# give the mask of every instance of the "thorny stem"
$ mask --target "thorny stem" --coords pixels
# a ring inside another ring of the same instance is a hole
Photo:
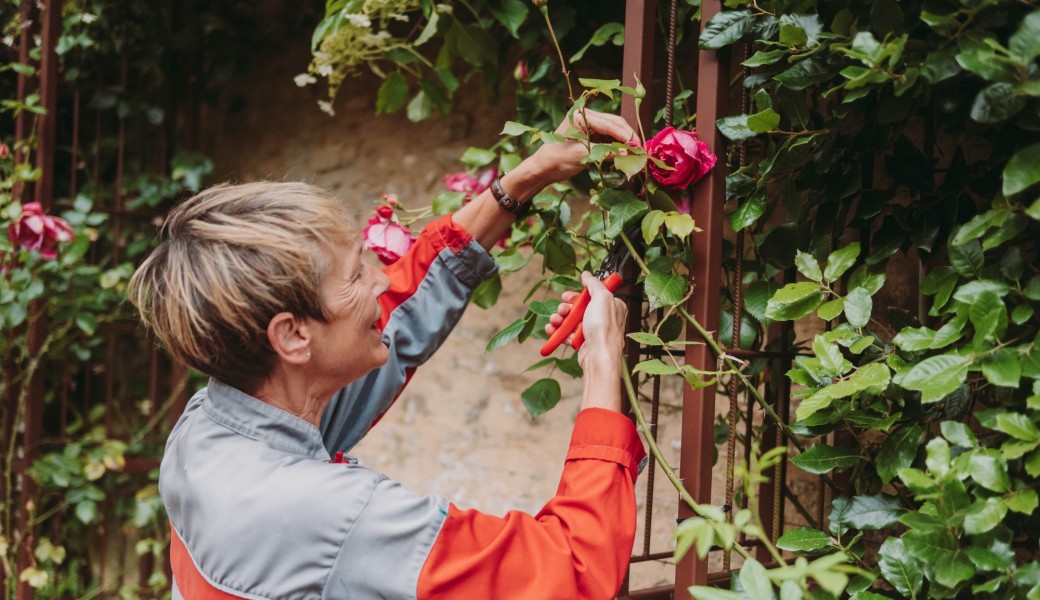
[[[568,90],[568,97],[572,105],[575,101],[570,79],[570,74],[567,68],[567,63],[562,53],[562,51],[552,26],[548,13],[548,7],[543,4],[540,9],[549,31],[550,37],[559,57],[561,67],[561,71],[564,76]]]
[[[700,323],[681,306],[677,306],[678,313],[694,328],[717,357],[723,361],[726,366],[752,396],[763,410],[784,432],[788,441],[798,449],[800,453],[805,451],[804,445],[797,439],[796,435],[784,421],[766,401],[759,391],[742,372],[737,364],[727,355]],[[644,274],[649,274],[649,269],[640,257],[626,234],[622,232],[620,238],[626,246],[631,256]],[[824,474],[819,476],[834,490],[838,489],[831,478]]]
[[[676,475],[674,470],[663,455],[650,432],[650,428],[641,409],[627,365],[622,359],[621,364],[621,372],[629,402],[638,425],[638,430],[650,449],[655,461],[660,465],[666,476],[680,495],[683,501],[699,516],[708,520],[714,520],[695,500]],[[740,544],[734,544],[733,550],[745,559],[750,558],[750,554]]]

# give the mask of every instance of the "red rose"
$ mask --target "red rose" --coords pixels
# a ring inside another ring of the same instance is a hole
[[[652,161],[649,165],[650,173],[657,182],[664,186],[679,189],[685,189],[702,178],[717,163],[717,157],[712,153],[707,144],[697,139],[696,133],[677,130],[673,127],[666,127],[646,143],[645,148],[648,155],[661,161],[672,169],[663,169]]]
[[[22,205],[22,213],[17,221],[10,224],[7,233],[12,245],[31,251],[38,251],[43,258],[50,259],[56,258],[58,244],[72,240],[74,236],[72,228],[64,219],[44,214],[40,203],[32,202]]]
[[[0,159],[4,159],[8,158],[9,154],[9,149],[6,143],[0,143]]]
[[[370,219],[367,226],[362,230],[365,249],[374,251],[382,263],[389,265],[397,261],[410,249],[416,239],[406,226],[394,221],[376,216]]]

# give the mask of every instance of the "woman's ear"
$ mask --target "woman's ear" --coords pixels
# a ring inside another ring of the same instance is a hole
[[[311,357],[310,344],[310,333],[306,323],[288,312],[282,312],[277,314],[272,318],[267,327],[267,336],[272,348],[282,361],[292,364],[305,364]]]

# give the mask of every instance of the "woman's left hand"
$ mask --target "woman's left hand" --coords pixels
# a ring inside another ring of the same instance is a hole
[[[572,112],[557,128],[555,132],[565,138],[563,142],[551,143],[544,143],[528,160],[532,169],[542,174],[547,184],[571,178],[588,167],[580,161],[589,153],[590,146],[605,138],[627,143],[638,139],[637,133],[625,119],[618,115],[600,112],[586,109],[580,112]]]

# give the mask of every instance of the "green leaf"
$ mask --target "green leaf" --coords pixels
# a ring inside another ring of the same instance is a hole
[[[535,418],[553,408],[559,401],[561,397],[561,389],[559,384],[555,379],[545,378],[537,381],[530,386],[521,393],[521,399],[530,414],[531,418]]]
[[[786,285],[775,293],[772,298],[768,301],[766,309],[766,316],[771,319],[778,320],[794,320],[802,318],[815,310],[820,304],[822,300],[822,293],[818,284],[810,282],[799,282]]]
[[[857,328],[864,328],[869,322],[872,310],[872,299],[869,293],[862,288],[855,288],[845,297],[844,310],[846,318],[851,325]]]
[[[474,167],[482,167],[490,164],[497,159],[497,154],[493,151],[472,146],[467,148],[460,158],[461,163]]]
[[[750,68],[770,65],[775,63],[788,54],[788,50],[780,49],[781,50],[762,51],[758,51],[741,64]]]
[[[995,385],[1010,388],[1018,388],[1020,384],[1021,372],[1021,364],[1017,351],[1007,348],[1001,348],[981,362],[982,375],[991,383]]]
[[[662,346],[666,344],[659,336],[646,332],[634,332],[628,334],[627,337],[644,346]]]
[[[408,104],[406,111],[407,118],[413,122],[419,122],[424,120],[431,116],[433,112],[433,105],[427,97],[424,91],[420,90]]]
[[[891,375],[889,368],[885,365],[880,363],[870,363],[856,370],[849,378],[822,388],[811,396],[803,400],[799,405],[796,412],[797,419],[801,420],[807,418],[816,412],[831,405],[835,399],[847,397],[871,389],[881,390],[888,385]]]
[[[990,531],[1004,520],[1008,509],[1003,499],[990,497],[984,501],[978,500],[970,506],[964,517],[964,532],[970,535],[977,535]]]
[[[779,114],[769,107],[761,112],[748,116],[747,123],[748,128],[755,133],[762,133],[774,131],[779,127],[781,118]]]
[[[802,527],[784,533],[780,538],[776,540],[776,546],[781,549],[796,552],[809,552],[826,548],[830,545],[830,537],[827,533],[811,528]]]
[[[1005,196],[1011,196],[1025,190],[1040,181],[1040,142],[1018,150],[1007,163],[1003,172],[1003,182],[1002,191]]]
[[[882,494],[874,495],[861,495],[853,497],[843,516],[844,523],[860,530],[873,530],[885,528],[898,523],[900,514],[904,511],[896,497]]]
[[[882,445],[875,458],[875,466],[878,474],[883,484],[888,484],[897,474],[902,469],[911,465],[921,445],[923,430],[920,425],[903,425],[891,433]]]
[[[943,436],[946,440],[955,445],[966,448],[973,448],[979,444],[974,434],[966,424],[954,421],[944,421],[940,423],[940,429]]]
[[[617,238],[626,227],[644,216],[648,208],[647,204],[640,200],[613,205],[610,209],[609,214],[609,219],[610,225],[605,231],[605,235],[611,238]]]
[[[631,154],[627,155],[619,155],[614,158],[614,163],[615,167],[622,171],[626,176],[629,179],[641,173],[645,167],[648,157],[644,154]]]
[[[1006,467],[1001,458],[994,452],[977,451],[970,457],[969,466],[969,472],[972,478],[981,486],[994,492],[1003,493],[1009,490],[1010,483]]]
[[[809,280],[820,282],[823,277],[821,269],[815,258],[810,254],[797,250],[795,257],[795,265],[798,271]]]
[[[814,353],[826,375],[843,375],[849,371],[852,366],[850,362],[844,358],[837,344],[827,342],[822,335],[817,335],[814,339],[812,346]]]
[[[800,61],[790,68],[774,76],[773,79],[789,89],[796,90],[803,90],[817,83],[823,82],[833,78],[834,72],[826,63],[814,57]]]
[[[655,272],[651,272],[646,278],[644,286],[651,308],[677,305],[685,297],[686,289],[686,277],[679,275]]]
[[[484,352],[491,352],[508,344],[517,338],[524,327],[526,323],[526,319],[522,318],[513,322],[494,336],[488,343]]]
[[[518,136],[528,133],[534,133],[539,131],[537,129],[514,121],[507,121],[504,125],[503,129],[499,135]]]
[[[1007,497],[1006,501],[1008,509],[1028,516],[1032,514],[1040,504],[1036,490],[1031,489],[1023,489]]]
[[[907,549],[924,567],[927,574],[941,585],[952,588],[961,582],[971,578],[974,574],[974,568],[964,552],[959,548],[956,539],[947,532],[921,532],[914,530],[909,530],[902,538]]]
[[[401,73],[397,71],[392,71],[386,78],[378,90],[377,99],[377,114],[384,114],[393,112],[401,108],[407,99],[408,89],[407,81]]]
[[[722,11],[713,16],[704,26],[699,39],[699,48],[709,50],[717,50],[738,41],[751,29],[755,19],[753,14],[746,10],[735,10],[733,11]]]
[[[922,395],[921,400],[926,403],[939,401],[945,396],[958,388],[965,380],[968,372],[969,362],[968,358],[956,355],[945,354],[928,358],[916,365],[902,376],[896,383],[907,389],[920,391]]]
[[[496,275],[484,281],[475,288],[472,297],[472,301],[481,308],[488,309],[492,307],[496,304],[502,289],[501,277],[497,273]]]
[[[445,215],[453,212],[459,209],[465,201],[466,196],[466,192],[455,192],[447,191],[439,194],[432,201],[431,209],[435,215]]]
[[[519,29],[526,19],[528,11],[528,4],[520,0],[499,0],[499,2],[493,2],[488,4],[488,9],[495,18],[499,22],[506,27],[514,38],[519,38]]]
[[[748,115],[743,114],[724,117],[717,120],[716,125],[723,136],[732,141],[742,141],[753,137],[757,134],[748,126]]]
[[[911,598],[916,598],[921,589],[923,581],[923,573],[916,561],[907,551],[902,539],[895,537],[888,537],[878,551],[878,565],[882,576],[900,593]]]
[[[664,223],[666,228],[674,235],[684,240],[692,233],[699,230],[696,226],[695,222],[690,215],[683,214],[675,212],[666,213]]]
[[[817,313],[820,318],[826,321],[830,321],[839,315],[843,311],[845,304],[845,300],[842,298],[837,298],[820,305]]]
[[[770,578],[762,564],[753,558],[747,558],[739,571],[739,580],[745,593],[751,598],[766,600],[772,600],[775,596]]]
[[[1010,38],[1008,48],[1021,64],[1030,64],[1040,53],[1040,10],[1031,13],[1024,18],[1016,31]]]
[[[984,257],[980,242],[974,240],[963,244],[949,247],[949,256],[950,264],[961,276],[972,278],[978,278],[982,276],[981,272],[984,265]]]
[[[974,100],[971,110],[971,118],[980,123],[992,124],[1007,120],[1019,112],[1026,105],[1026,97],[1018,95],[1014,85],[1010,83],[1000,82],[991,84],[980,91]]]
[[[935,337],[935,331],[926,327],[915,328],[905,327],[893,338],[893,342],[902,350],[910,352],[928,349],[932,347],[932,343]]]
[[[652,210],[644,216],[641,225],[641,230],[644,242],[649,246],[658,235],[661,227],[665,220],[665,213],[660,210]]]
[[[755,223],[764,213],[766,207],[766,203],[764,194],[755,193],[746,199],[731,216],[731,225],[734,231],[739,231]]]
[[[833,252],[828,256],[823,275],[824,280],[828,283],[832,283],[842,276],[846,271],[854,265],[860,253],[861,249],[859,242],[855,242]]]
[[[978,279],[980,280],[969,281],[956,290],[953,296],[956,301],[966,304],[971,304],[977,302],[982,294],[990,293],[1002,299],[1011,289],[1005,282],[989,279]]]
[[[92,500],[84,500],[77,503],[75,509],[75,514],[78,520],[83,523],[88,525],[98,520],[100,516],[96,502]]]
[[[850,448],[837,448],[816,443],[803,453],[792,458],[791,462],[806,472],[817,475],[829,472],[834,469],[841,470],[852,466],[861,460],[860,454],[855,450]]]
[[[638,363],[633,369],[633,373],[646,373],[650,375],[672,375],[680,373],[681,369],[672,365],[667,364],[658,359],[650,359]]]
[[[1014,438],[1025,441],[1032,442],[1040,441],[1040,430],[1027,415],[1021,413],[1009,412],[1002,412],[997,414],[993,428]]]

